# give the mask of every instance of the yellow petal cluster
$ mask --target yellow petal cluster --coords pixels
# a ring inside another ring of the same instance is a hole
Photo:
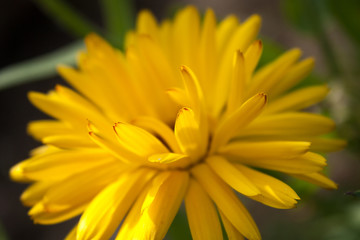
[[[293,208],[300,198],[287,184],[257,169],[275,170],[326,188],[336,188],[336,184],[321,173],[327,161],[318,153],[342,149],[344,141],[322,137],[334,129],[334,122],[326,117],[301,111],[322,100],[329,90],[325,85],[294,89],[297,84],[310,73],[314,64],[313,58],[301,59],[300,49],[289,50],[274,61],[257,70],[257,65],[262,53],[262,42],[256,39],[262,19],[256,14],[241,22],[234,16],[229,16],[218,23],[212,10],[207,10],[202,21],[196,8],[188,6],[177,13],[174,19],[158,23],[149,11],[140,11],[135,30],[127,34],[125,53],[113,48],[99,36],[92,34],[85,38],[86,50],[78,54],[78,69],[60,65],[58,71],[72,87],[59,86],[47,93],[29,92],[29,99],[38,108],[55,119],[30,122],[28,132],[44,144],[32,152],[30,158],[14,166],[10,173],[13,180],[32,183],[21,196],[22,203],[31,207],[29,214],[36,224],[55,224],[81,215],[78,223],[66,239],[109,239],[114,233],[117,239],[163,239],[180,206],[184,203],[192,236],[196,239],[222,239],[221,221],[230,239],[261,239],[260,233],[254,221],[235,192],[272,207],[283,209]]]

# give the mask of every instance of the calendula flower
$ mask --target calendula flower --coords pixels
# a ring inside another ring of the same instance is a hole
[[[138,16],[136,30],[127,34],[125,54],[115,49],[94,33],[85,38],[87,50],[79,54],[78,63],[79,69],[63,66],[58,69],[60,73],[75,90],[59,85],[47,94],[29,92],[29,99],[38,108],[56,119],[30,122],[28,132],[44,144],[34,150],[30,158],[11,168],[11,177],[16,181],[33,183],[21,196],[22,203],[31,207],[29,214],[36,224],[55,224],[81,215],[77,225],[68,235],[67,239],[109,239],[120,225],[116,239],[163,239],[183,201],[193,239],[222,239],[221,220],[230,239],[261,239],[259,231],[254,221],[237,196],[236,192],[274,208],[286,209],[294,207],[300,198],[289,186],[258,169],[275,170],[313,183],[326,188],[336,188],[336,184],[321,173],[327,161],[318,152],[326,152],[340,149],[344,143],[340,140],[326,138],[322,136],[334,129],[333,121],[323,116],[300,111],[324,99],[329,89],[324,85],[293,89],[313,68],[314,62],[312,58],[300,60],[300,49],[292,49],[259,70],[255,70],[262,52],[262,41],[256,40],[261,20],[256,14],[241,22],[234,16],[227,17],[218,24],[212,10],[207,10],[202,22],[197,10],[190,6],[178,12],[174,19],[158,24],[150,12],[142,11]]]

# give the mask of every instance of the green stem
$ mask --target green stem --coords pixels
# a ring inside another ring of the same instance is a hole
[[[42,79],[48,77],[56,76],[56,66],[60,63],[64,64],[71,65],[75,64],[76,60],[76,55],[78,51],[84,47],[83,41],[77,41],[73,43],[59,49],[55,51],[29,60],[12,65],[0,70],[0,90],[2,90],[14,86]]]
[[[68,4],[62,0],[34,0],[40,8],[52,18],[60,25],[66,30],[76,37],[83,37],[91,32],[98,32],[97,27],[93,26],[87,19],[80,14]]]
[[[126,32],[134,26],[134,8],[131,0],[102,0],[101,2],[106,26],[107,34],[108,39],[112,42],[113,45],[121,49],[123,48],[124,39]]]

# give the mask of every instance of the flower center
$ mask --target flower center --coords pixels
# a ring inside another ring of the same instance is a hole
[[[179,149],[173,149],[169,143],[165,140],[159,136],[156,138],[163,143],[169,151],[168,153],[163,153],[151,155],[148,159],[148,167],[154,168],[162,170],[177,170],[186,171],[201,163],[205,161],[209,154],[208,147],[211,141],[209,137],[208,144],[204,144],[207,148],[202,154],[198,154],[202,151],[199,148],[200,144],[195,144],[192,146],[188,146],[182,149],[179,145]],[[192,148],[192,151],[188,150]]]

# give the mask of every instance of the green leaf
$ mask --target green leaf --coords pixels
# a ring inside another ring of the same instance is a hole
[[[24,83],[25,83],[56,75],[56,66],[61,63],[71,65],[76,62],[76,53],[85,46],[81,41],[77,41],[65,47],[59,49],[55,51],[35,58],[30,60],[12,65],[0,70],[0,90]]]
[[[105,21],[107,33],[107,37],[114,46],[122,49],[123,47],[125,35],[127,31],[134,27],[134,23],[135,17],[134,10],[133,1],[129,0],[104,0],[100,1],[101,5],[102,3],[103,15]]]
[[[34,0],[37,4],[44,12],[48,14],[49,17],[53,19],[61,26],[70,33],[77,37],[83,37],[91,32],[99,32],[97,28],[84,17],[74,9],[68,4],[62,0]]]

